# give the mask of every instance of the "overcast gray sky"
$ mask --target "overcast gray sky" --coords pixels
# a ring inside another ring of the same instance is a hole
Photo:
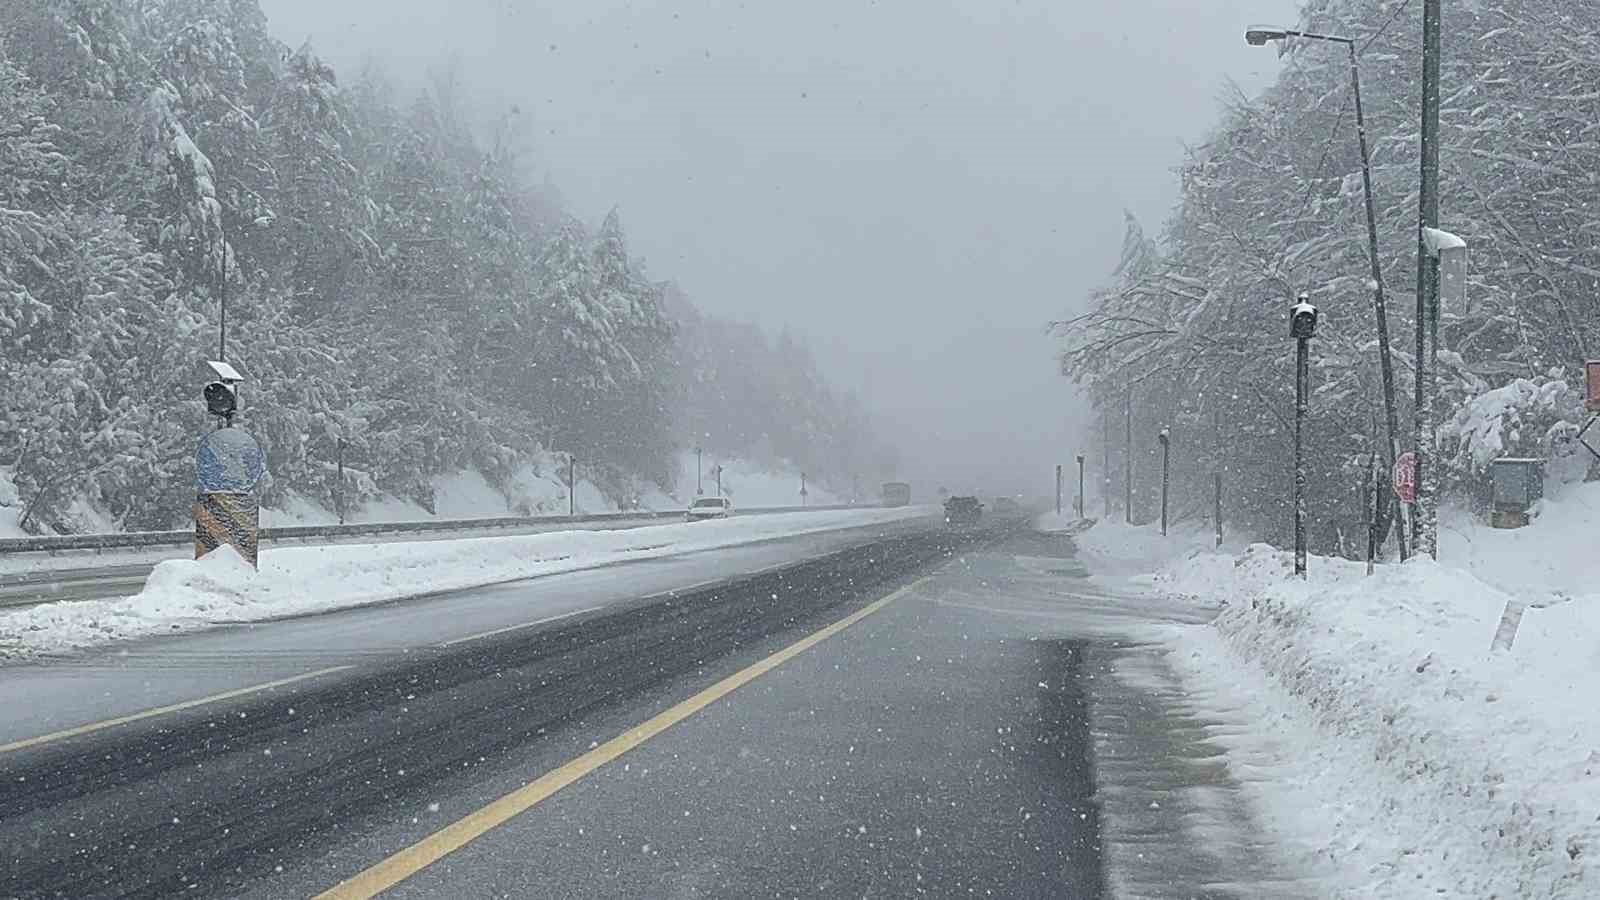
[[[1069,381],[1057,375],[1045,323],[1064,314],[1116,264],[1125,207],[1156,231],[1177,190],[1171,169],[1211,124],[1225,79],[1259,88],[1276,72],[1277,55],[1241,40],[1246,24],[1295,20],[1295,0],[686,0],[675,4],[634,0],[340,0],[262,0],[277,36],[294,45],[306,39],[346,74],[372,56],[403,82],[454,57],[485,117],[515,102],[531,115],[536,136],[533,163],[591,223],[619,205],[634,248],[656,278],[674,278],[701,307],[806,334],[838,384],[858,390],[905,459],[908,477],[957,489],[1048,491],[1052,466],[1079,452],[1078,410]]]

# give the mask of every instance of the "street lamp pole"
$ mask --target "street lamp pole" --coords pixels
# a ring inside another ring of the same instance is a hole
[[[575,496],[576,474],[576,458],[574,454],[569,454],[569,517],[575,516]]]
[[[1110,522],[1112,511],[1112,501],[1111,446],[1110,429],[1111,425],[1109,409],[1104,409],[1102,416],[1102,472],[1103,514],[1105,521]]]
[[[1130,387],[1126,395],[1125,415],[1124,419],[1125,441],[1124,478],[1125,522],[1131,525],[1133,521],[1133,456],[1132,433],[1132,388]]]
[[[1380,257],[1369,151],[1361,96],[1358,57],[1355,40],[1347,37],[1289,30],[1255,27],[1246,32],[1246,42],[1256,46],[1293,37],[1343,44],[1348,52],[1351,82],[1362,171],[1369,260],[1373,285],[1373,299],[1388,442],[1385,462],[1392,465],[1399,452],[1399,425],[1385,286]],[[1407,557],[1407,547],[1401,520],[1397,515],[1394,522],[1402,561]]]
[[[695,450],[697,461],[697,496],[703,496],[702,457],[702,448],[696,446]]]

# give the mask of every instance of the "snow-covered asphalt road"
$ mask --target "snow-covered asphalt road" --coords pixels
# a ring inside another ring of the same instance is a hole
[[[332,896],[593,897],[916,896],[1098,897],[1127,878],[1129,861],[1160,860],[1160,883],[1219,897],[1296,895],[1259,846],[1224,774],[1194,765],[1193,723],[1161,689],[1124,677],[1132,661],[1159,659],[1128,636],[1150,621],[1196,621],[1208,614],[1093,588],[1065,538],[1034,535],[1010,522],[954,533],[924,522],[905,522],[633,563],[444,596],[125,645],[126,652],[8,669],[0,699],[9,714],[0,725],[0,896]]]

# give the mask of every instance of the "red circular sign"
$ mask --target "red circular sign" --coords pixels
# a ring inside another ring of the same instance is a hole
[[[1414,503],[1416,499],[1416,454],[1412,451],[1408,451],[1401,454],[1395,461],[1392,473],[1392,486],[1395,494],[1403,503]]]

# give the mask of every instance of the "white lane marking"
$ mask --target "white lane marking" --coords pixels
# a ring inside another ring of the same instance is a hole
[[[436,645],[441,648],[447,647],[517,630],[531,627],[571,617],[585,613],[597,611],[606,608],[603,606],[597,606],[572,611],[528,622],[516,624],[446,641]]]
[[[729,579],[711,579],[684,587],[670,589],[664,593],[664,596],[674,597],[693,592],[711,586],[721,584]]]
[[[83,725],[0,745],[0,753],[11,752],[150,718],[279,687],[355,667],[347,664],[325,668],[252,686],[236,689],[205,697],[159,707],[132,714]]]

